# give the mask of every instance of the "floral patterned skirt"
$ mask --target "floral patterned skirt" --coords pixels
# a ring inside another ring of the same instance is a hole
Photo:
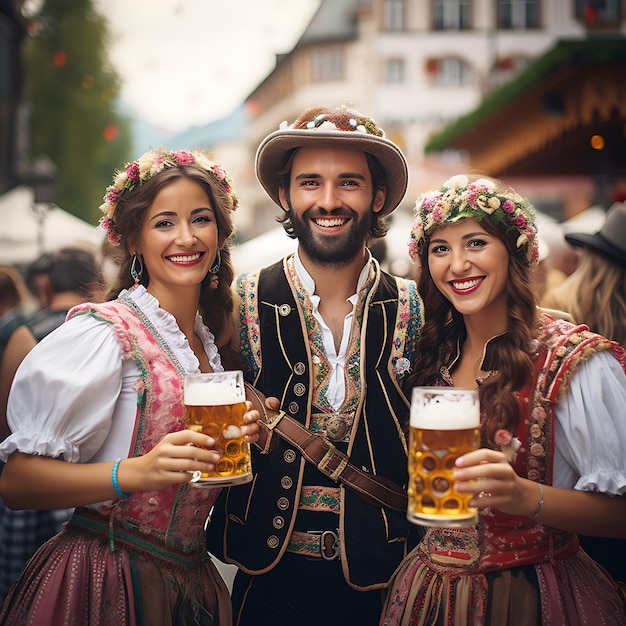
[[[0,613],[0,624],[14,626],[59,626],[92,624],[100,626],[134,626],[139,625],[162,626],[229,626],[232,622],[230,597],[226,586],[206,551],[186,565],[173,563],[142,550],[116,545],[112,551],[107,537],[84,529],[70,522],[63,531],[44,544],[29,562],[12,588]]]
[[[392,577],[380,622],[380,626],[581,626],[585,624],[620,626],[626,625],[626,616],[612,581],[582,549],[573,556],[556,561],[486,573],[463,573],[456,567],[441,567],[427,561],[419,546],[406,557]]]

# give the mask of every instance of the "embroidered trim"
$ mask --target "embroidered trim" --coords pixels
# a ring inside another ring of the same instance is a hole
[[[329,512],[339,514],[340,512],[340,488],[336,487],[318,486],[303,486],[301,491],[299,509],[303,510]]]

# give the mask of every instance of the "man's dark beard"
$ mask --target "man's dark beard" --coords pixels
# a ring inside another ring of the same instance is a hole
[[[373,203],[371,204],[368,212],[360,218],[358,214],[351,209],[336,209],[330,212],[324,211],[313,213],[318,217],[350,217],[351,219],[348,233],[341,236],[329,237],[322,242],[314,236],[311,224],[312,209],[308,209],[301,217],[297,216],[293,210],[289,199],[286,200],[289,208],[288,215],[295,234],[303,251],[312,260],[322,265],[329,265],[340,267],[347,265],[361,252],[369,234],[373,217]]]

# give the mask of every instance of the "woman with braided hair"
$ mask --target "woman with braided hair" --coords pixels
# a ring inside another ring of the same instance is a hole
[[[626,506],[626,425],[621,417],[626,400],[625,352],[619,345],[581,326],[544,316],[537,306],[532,271],[539,256],[533,208],[526,199],[488,179],[458,175],[445,182],[442,188],[422,195],[416,204],[416,216],[409,245],[411,256],[421,264],[418,288],[426,310],[408,387],[428,385],[478,388],[481,407],[481,448],[458,458],[455,470],[456,490],[473,495],[470,504],[480,512],[478,525],[461,528],[428,527],[419,545],[407,556],[392,577],[380,623],[385,626],[483,625],[624,624],[626,619],[613,579],[580,549],[577,533],[624,537]]]
[[[41,341],[25,359],[15,378],[8,405],[8,419],[12,433],[0,446],[0,459],[7,461],[0,482],[0,494],[9,508],[77,508],[64,530],[39,549],[11,590],[0,614],[0,624],[49,624],[85,623],[103,625],[231,624],[229,592],[206,551],[204,525],[220,489],[197,488],[188,484],[195,470],[212,471],[221,457],[212,438],[185,428],[182,395],[184,374],[240,368],[232,343],[234,335],[229,244],[237,198],[228,174],[201,152],[151,150],[116,174],[104,197],[102,225],[110,242],[120,250],[119,277],[107,303],[78,305],[68,313],[68,321]],[[257,440],[259,411],[248,410],[243,431],[249,443]]]

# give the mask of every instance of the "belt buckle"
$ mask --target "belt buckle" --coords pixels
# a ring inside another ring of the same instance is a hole
[[[330,530],[320,531],[307,531],[312,534],[320,535],[320,554],[323,559],[327,561],[332,561],[336,559],[340,556],[340,538],[339,539],[338,529],[335,531]]]

